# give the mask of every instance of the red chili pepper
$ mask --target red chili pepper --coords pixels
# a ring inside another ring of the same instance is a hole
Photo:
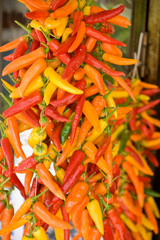
[[[54,100],[50,101],[50,104],[54,107],[61,107],[67,105],[69,105],[73,103],[78,99],[79,99],[80,95],[73,94],[67,93],[62,99]],[[84,79],[77,81],[77,82],[75,86],[77,88],[81,90],[84,90],[86,85],[86,81]]]
[[[86,56],[87,49],[85,45],[81,44],[76,51],[73,57],[69,63],[66,67],[63,73],[62,78],[65,79],[66,79],[71,73],[73,77],[74,72],[79,68],[84,61]]]
[[[34,19],[38,20],[42,20],[48,17],[49,17],[49,12],[46,10],[35,10],[37,11],[27,12],[25,15],[25,17],[32,20]]]
[[[72,36],[76,34],[80,26],[81,22],[82,21],[84,16],[82,11],[77,11],[74,13],[73,20],[73,29]]]
[[[43,200],[44,205],[47,207],[49,204],[50,206],[50,203],[53,197],[53,193],[52,192],[48,190],[49,191],[45,192]]]
[[[99,30],[100,32],[110,34],[108,35],[112,35],[115,31],[114,27],[112,27],[114,26],[109,23],[105,22],[101,23],[106,27],[101,27]]]
[[[120,203],[120,208],[122,209],[122,213],[123,211],[125,215],[130,218],[133,222],[137,222],[137,216],[132,213],[129,211],[128,210],[126,206],[121,202]]]
[[[77,128],[79,123],[80,118],[82,114],[82,111],[85,100],[85,94],[82,94],[78,100],[77,105],[75,111],[75,113],[72,124],[72,130],[70,138],[70,144],[72,145],[73,142],[75,137]]]
[[[136,131],[136,108],[133,108],[131,112],[129,114],[129,119],[130,117],[129,124],[130,128],[132,131]]]
[[[12,61],[13,59],[13,57],[14,53],[8,55],[2,58],[5,60],[8,61]]]
[[[10,177],[10,182],[19,190],[21,194],[24,198],[25,199],[26,199],[26,195],[25,192],[24,187],[19,179],[16,174],[12,172],[12,174],[9,173],[9,169],[8,169],[3,172],[5,173],[3,173],[6,178]]]
[[[54,52],[60,47],[60,43],[56,40],[54,39],[50,41],[49,41],[48,45],[50,49],[53,53],[54,56]],[[65,53],[57,56],[59,59],[60,60],[66,65],[68,65],[71,59],[68,53]]]
[[[61,123],[59,124],[58,124],[53,133],[54,135],[53,142],[55,145],[58,151],[61,152],[62,150],[62,148],[60,140],[60,136],[62,128],[63,128],[63,124]]]
[[[103,141],[96,154],[95,157],[94,163],[96,164],[106,151],[111,141],[111,137],[112,136],[109,135],[105,136],[105,137]]]
[[[60,45],[56,51],[54,51],[54,55],[56,56],[61,55],[67,53],[69,48],[72,44],[74,41],[76,37],[77,36],[72,36],[70,37],[64,42]]]
[[[108,215],[109,219],[115,228],[117,229],[121,240],[132,240],[132,239],[131,235],[129,231],[124,224],[119,215],[115,209],[111,209],[108,211]]]
[[[126,122],[126,119],[125,119],[121,118],[123,119],[118,119],[115,124],[114,127],[116,127]]]
[[[142,132],[147,139],[150,139],[151,137],[151,133],[145,124],[141,124],[140,127],[141,132]]]
[[[63,219],[64,221],[69,223],[69,214],[65,211],[65,207],[63,205],[61,208]],[[70,238],[70,230],[68,229],[69,230],[65,229],[64,232],[64,240],[69,240]]]
[[[122,46],[126,47],[126,44],[123,43],[104,34],[95,29],[88,26],[86,26],[86,35],[90,37],[93,37],[102,42],[104,42],[115,45]]]
[[[47,134],[52,141],[54,141],[54,133],[53,135],[54,126],[53,121],[48,117],[47,116],[47,121],[43,123],[40,123],[41,127],[43,127],[44,128],[45,126],[45,132],[46,130]]]
[[[138,176],[139,181],[141,181],[145,183],[147,183],[151,182],[151,178],[150,177],[142,176]]]
[[[122,72],[115,71],[110,68],[103,63],[99,60],[95,58],[91,55],[89,53],[87,55],[86,54],[85,63],[90,65],[96,68],[100,69],[110,76],[117,76],[126,75]]]
[[[23,41],[19,43],[15,50],[13,55],[13,59],[11,60],[14,60],[20,57],[21,56],[25,55],[24,54],[28,49],[28,44],[24,41]],[[14,72],[13,72],[15,80],[16,79],[17,79],[19,71],[18,70]]]
[[[150,89],[146,90],[142,90],[141,93],[142,94],[149,96],[152,96],[160,92],[160,89]]]
[[[30,52],[31,52],[37,49],[40,45],[39,41],[35,40],[33,40],[30,47]]]
[[[82,151],[78,150],[76,150],[73,154],[71,158],[70,162],[66,170],[63,182],[64,183],[69,179],[77,168],[82,162],[84,159],[85,155]]]
[[[35,29],[33,29],[30,34],[34,41],[35,40],[39,42],[38,36],[37,35]]]
[[[111,225],[107,217],[104,221],[104,234],[103,239],[106,240],[114,240],[114,235],[112,230]]]
[[[31,155],[33,156],[31,156],[26,159],[15,168],[14,171],[16,173],[23,171],[24,171],[27,169],[25,168],[34,169],[38,162],[35,160],[35,156]]]
[[[145,123],[149,128],[151,133],[151,137],[155,131],[155,126],[151,123],[145,119],[140,120],[143,122],[141,123]]]
[[[88,16],[86,16],[84,17],[84,21],[88,24],[100,23],[107,20],[112,18],[118,15],[123,12],[125,7],[124,5],[120,5],[119,7],[109,10],[107,10],[97,13],[92,14]]]
[[[123,188],[126,190],[136,193],[136,190],[134,186],[130,183],[126,183],[125,187]]]
[[[1,127],[0,131],[1,129],[1,145],[4,156],[7,162],[8,168],[8,170],[9,178],[10,176],[13,172],[14,162],[13,154],[12,153],[12,149],[9,141],[7,137],[6,136],[4,128],[1,122],[0,126],[1,124],[0,129]]]
[[[155,100],[151,102],[150,103],[145,105],[145,106],[138,108],[137,109],[137,114],[143,113],[142,112],[147,110],[159,104],[160,103],[160,99],[156,99],[158,100]]]
[[[6,118],[12,116],[21,112],[27,110],[32,107],[39,103],[43,100],[42,97],[41,93],[38,91],[36,91],[34,92],[28,96],[27,96],[23,98],[19,101],[13,105],[3,112],[3,116]]]
[[[129,153],[142,167],[144,166],[143,163],[140,158],[137,154],[135,151],[134,153],[134,151],[131,147],[127,146],[125,147],[125,151]]]
[[[64,5],[67,1],[68,0],[53,0],[53,1],[50,7],[52,10],[53,11],[54,11],[58,8]]]
[[[38,39],[41,45],[41,42],[42,43],[47,44],[47,41],[45,37],[42,32],[36,29],[35,30],[35,31],[37,35]],[[44,47],[43,46],[43,45],[40,46]]]
[[[126,102],[126,98],[121,98],[117,99],[114,99],[116,105],[125,103]]]
[[[45,115],[46,115],[52,118],[52,119],[56,119],[54,120],[62,122],[68,122],[72,120],[70,120],[65,117],[61,116],[57,110],[50,105],[46,107],[45,110]]]
[[[40,185],[39,182],[38,182],[36,177],[34,177],[31,188],[29,195],[29,199],[30,198],[37,195],[37,194],[39,190]]]
[[[0,200],[0,215],[2,213],[5,208],[6,205],[4,200]]]
[[[146,149],[143,151],[143,154],[147,156],[148,160],[156,167],[160,166],[159,165],[159,162],[157,158],[155,156],[150,150]]]
[[[27,110],[22,112],[25,117],[36,126],[39,127],[40,126],[39,122],[39,118],[37,114],[31,109],[29,109]]]

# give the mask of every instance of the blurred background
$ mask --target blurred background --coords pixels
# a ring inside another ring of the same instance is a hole
[[[134,53],[138,51],[139,41],[140,34],[143,33],[143,37],[142,41],[140,45],[142,47],[141,52],[139,71],[139,77],[144,80],[148,82],[154,83],[160,86],[160,26],[159,22],[160,4],[160,0],[99,0],[95,3],[104,8],[109,9],[117,6],[123,3],[126,7],[122,15],[126,17],[131,21],[132,25],[131,27],[127,29],[115,26],[115,34],[111,35],[115,38],[127,44],[127,48],[123,48],[124,57],[134,58]],[[27,26],[27,22],[24,15],[27,11],[24,5],[16,0],[0,0],[0,45],[4,44],[17,38],[26,33],[20,27],[15,24],[14,20],[17,20],[23,24]],[[155,169],[155,175],[153,179],[153,187],[155,191],[160,192],[160,173],[159,175],[160,169]],[[22,199],[18,192],[19,191],[14,191],[12,198],[14,200],[13,204],[17,209],[22,202]],[[29,133],[25,132],[21,137],[27,151],[27,155],[30,156],[31,154],[31,150],[27,144],[27,137]],[[22,229],[18,229],[12,236],[12,239],[17,240],[21,239]],[[7,62],[3,61],[5,53],[0,55],[0,73],[4,67]],[[0,97],[0,103],[1,113],[8,107],[4,101]],[[7,93],[4,89],[0,83],[0,92]],[[50,235],[50,239],[55,239],[54,234],[51,230]],[[127,67],[124,72],[129,73],[132,69]],[[153,240],[157,240],[160,239],[160,235],[153,237]],[[11,80],[6,77],[4,78],[12,84]],[[158,199],[157,201],[160,208],[160,202]],[[21,175],[20,177],[23,182],[23,178]],[[7,55],[13,52],[9,51]],[[74,236],[74,232],[73,230],[72,236]],[[159,157],[160,160],[160,154]]]

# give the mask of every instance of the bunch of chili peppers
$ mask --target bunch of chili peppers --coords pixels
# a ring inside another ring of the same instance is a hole
[[[160,148],[160,133],[155,129],[160,126],[160,121],[154,117],[156,111],[152,108],[159,104],[160,100],[150,101],[150,97],[160,92],[157,86],[145,83],[138,79],[131,80],[122,78],[124,73],[112,69],[112,65],[131,65],[137,63],[137,59],[127,59],[122,57],[122,52],[117,46],[125,47],[125,44],[111,37],[114,32],[114,25],[126,28],[131,25],[128,19],[120,15],[124,9],[124,4],[109,11],[89,4],[84,0],[46,0],[20,0],[29,10],[25,16],[32,21],[26,27],[17,21],[17,24],[26,30],[27,34],[15,40],[0,47],[0,52],[8,51],[15,49],[13,53],[3,58],[10,63],[3,69],[2,76],[9,75],[14,83],[14,87],[2,79],[3,85],[9,93],[10,100],[1,93],[9,106],[3,113],[0,123],[1,134],[0,163],[1,180],[0,187],[0,217],[2,221],[2,226],[0,233],[3,239],[10,239],[11,232],[21,226],[25,225],[22,240],[33,239],[48,240],[47,231],[49,226],[54,228],[56,240],[70,240],[71,221],[78,234],[72,239],[97,240],[104,239],[127,240],[131,239],[150,240],[153,232],[158,234],[158,227],[156,218],[160,217],[159,211],[153,197],[160,197],[151,187],[151,178],[153,174],[150,164],[157,167],[159,163],[153,152]],[[24,198],[24,202],[16,212],[10,203],[10,194],[15,186]],[[32,129],[28,139],[28,144],[33,148],[33,154],[27,158],[21,144],[20,133]],[[17,173],[25,174],[24,186],[19,179]],[[18,166],[14,166],[14,154],[19,160]],[[50,164],[54,164],[55,174],[50,169]]]

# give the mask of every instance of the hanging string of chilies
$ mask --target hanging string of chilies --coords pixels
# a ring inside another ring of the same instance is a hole
[[[48,239],[47,232],[49,226],[54,229],[56,240],[69,240],[72,224],[77,231],[77,235],[71,239],[75,240],[81,237],[85,240],[113,240],[131,240],[152,240],[152,233],[158,234],[158,226],[156,218],[160,216],[154,197],[160,197],[160,194],[152,190],[151,181],[153,174],[152,167],[158,167],[159,163],[154,154],[156,150],[160,148],[160,121],[155,117],[157,113],[154,107],[160,103],[160,99],[152,100],[152,96],[160,92],[158,86],[142,82],[138,77],[131,80],[123,77],[124,73],[113,69],[112,65],[132,65],[137,63],[137,59],[127,59],[122,57],[122,52],[117,46],[125,47],[125,44],[111,37],[114,32],[114,25],[125,28],[131,25],[128,19],[120,15],[124,9],[124,4],[110,10],[106,10],[91,4],[85,0],[46,0],[18,0],[30,10],[24,16],[31,20],[27,27],[16,21],[19,26],[26,30],[27,34],[15,40],[0,47],[0,53],[15,49],[13,53],[3,58],[10,63],[3,69],[2,76],[9,74],[14,86],[2,79],[3,85],[9,93],[9,98],[0,93],[9,106],[2,114],[0,123],[1,135],[0,160],[0,217],[2,221],[0,233],[3,240],[10,239],[12,231],[24,225],[25,226],[22,240],[32,239],[43,240]],[[33,154],[28,158],[21,147],[20,133],[32,128],[28,143],[33,149]],[[14,207],[10,204],[10,195],[14,187],[18,189],[24,198],[24,202],[14,214]],[[24,184],[20,183],[17,173],[25,174]],[[18,166],[14,166],[13,153],[19,160]],[[50,167],[52,163],[54,166],[55,174]]]

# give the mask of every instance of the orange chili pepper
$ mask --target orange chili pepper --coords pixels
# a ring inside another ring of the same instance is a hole
[[[121,200],[123,203],[127,208],[130,212],[137,216],[141,216],[142,218],[143,214],[142,213],[137,210],[137,209],[133,204],[128,197],[127,195],[126,197],[125,193],[122,197],[121,195]]]
[[[111,188],[113,176],[112,165],[112,145],[111,141],[104,155],[104,158],[107,164],[109,169],[109,173],[107,175],[108,179],[108,183]]]
[[[91,52],[94,48],[96,45],[97,41],[98,40],[92,37],[88,37],[86,41],[85,45],[87,49],[87,52]]]
[[[111,63],[118,65],[130,65],[135,64],[139,61],[136,59],[130,59],[124,58],[117,56],[107,53],[104,53],[102,56],[103,60],[104,60]]]
[[[49,10],[50,8],[50,4],[47,2],[43,0],[39,1],[40,0],[26,0],[26,3],[30,4],[32,6],[37,9],[44,10]]]
[[[17,47],[19,43],[25,40],[25,36],[21,36],[21,37],[4,45],[0,47],[0,52],[3,52],[11,50]]]
[[[92,227],[91,229],[90,227],[90,239],[95,240],[100,240],[101,238],[101,233],[97,230],[99,229],[96,229]]]
[[[30,185],[32,180],[33,174],[33,172],[29,170],[26,170],[25,178],[24,183],[25,194],[28,195],[30,189]]]
[[[78,1],[76,0],[69,0],[65,5],[57,9],[57,10],[50,14],[51,17],[56,18],[62,18],[67,16],[74,12],[77,8],[78,6]]]
[[[158,224],[156,219],[154,215],[151,207],[149,202],[145,202],[144,207],[144,209],[148,217],[148,218],[153,225],[154,227],[154,233],[157,234],[158,234],[159,230],[158,229]]]
[[[80,226],[82,237],[83,235],[84,240],[89,240],[89,232],[90,228],[89,221],[89,216],[88,211],[89,210],[85,209],[82,211],[81,218],[81,228]]]
[[[2,160],[4,156],[3,151],[1,145],[0,147],[0,162]]]
[[[86,22],[82,21],[81,22],[79,29],[78,29],[76,37],[74,41],[68,50],[68,53],[71,53],[75,51],[82,42],[85,35],[86,28],[85,23]]]
[[[74,76],[75,81],[76,80],[80,80],[84,77],[85,73],[84,69],[80,67],[75,71]]]
[[[5,208],[3,211],[2,221],[1,228],[5,228],[6,227],[10,224],[12,217],[14,213],[14,209],[11,205],[9,208]],[[11,233],[10,231],[9,233],[7,233],[3,235],[2,234],[2,239],[5,240],[6,240],[10,239]]]
[[[94,95],[98,93],[98,89],[95,85],[91,85],[91,86],[85,89],[85,97],[87,98]]]
[[[107,43],[104,43],[103,41],[102,45],[102,49],[103,51],[111,54],[114,55],[121,57],[122,57],[122,53],[120,49],[115,45]]]

